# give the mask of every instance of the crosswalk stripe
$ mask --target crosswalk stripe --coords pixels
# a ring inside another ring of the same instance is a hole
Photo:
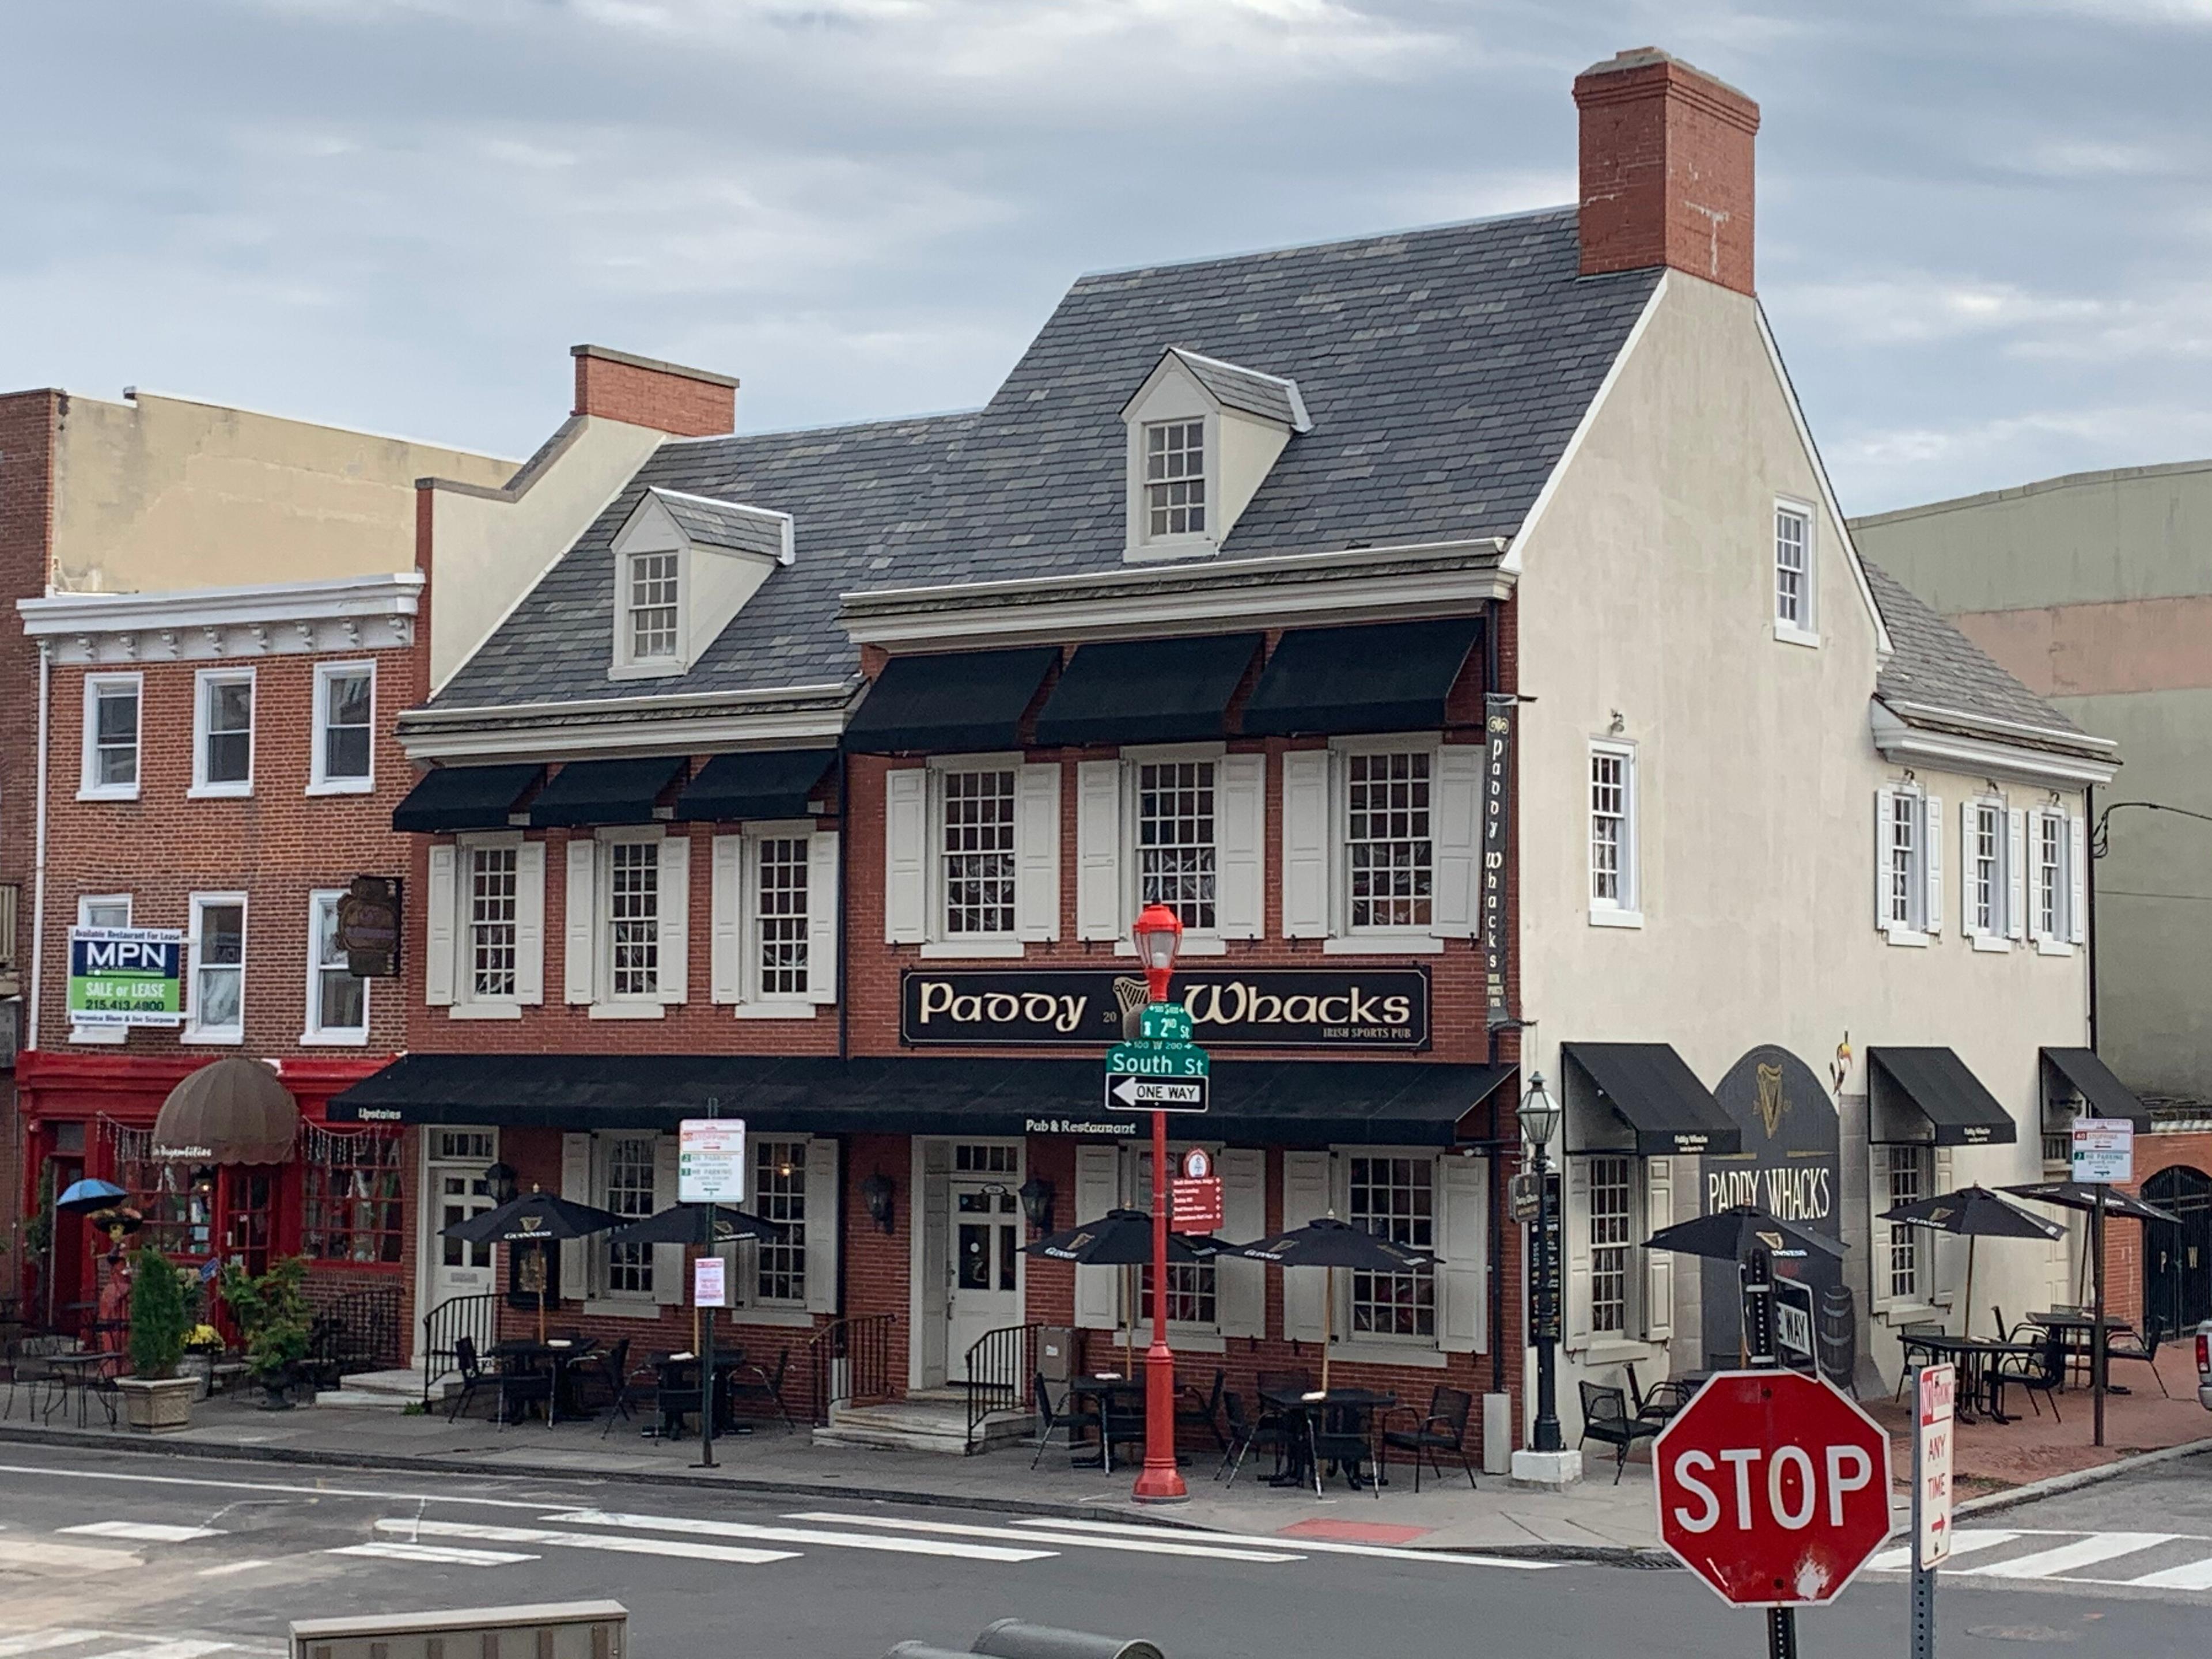
[[[763,1565],[793,1558],[797,1553],[695,1543],[674,1540],[562,1532],[545,1529],[451,1522],[385,1518],[374,1522],[378,1531],[416,1535],[475,1540],[487,1542],[530,1544],[712,1560],[743,1565]]]
[[[2091,1534],[2072,1542],[2006,1560],[1963,1570],[1956,1576],[2005,1578],[2046,1578],[2168,1542],[2179,1535],[2166,1533],[2116,1532]]]
[[[136,1567],[143,1564],[141,1556],[131,1549],[104,1547],[88,1544],[49,1543],[33,1539],[0,1539],[0,1568],[16,1567],[53,1572],[108,1571]]]
[[[153,1542],[179,1542],[222,1535],[222,1529],[201,1527],[119,1520],[108,1520],[58,1528],[59,1534],[106,1537]]]
[[[151,1642],[139,1646],[112,1650],[97,1656],[97,1659],[204,1659],[204,1656],[232,1650],[236,1644],[226,1641],[177,1638]]]
[[[1140,1524],[1025,1516],[1023,1524],[1056,1532],[1063,1531],[1135,1537],[1189,1536],[1211,1543],[1261,1547],[1293,1547],[1302,1553],[1327,1553],[1446,1565],[1468,1565],[1527,1571],[1547,1571],[1562,1564],[1442,1550],[1424,1550],[1340,1541],[1207,1531],[1197,1534],[1168,1534],[1162,1528]]]
[[[1954,1533],[1949,1559],[2011,1541],[2023,1534],[2016,1531],[1992,1529]],[[1910,1568],[1913,1563],[1914,1547],[1908,1545],[1883,1551],[1869,1560],[1869,1568],[1875,1571],[1894,1571]]]
[[[1076,1547],[1255,1563],[1285,1563],[1304,1559],[1304,1554],[1271,1550],[1234,1549],[1204,1544],[1079,1534],[1065,1534],[1017,1528],[823,1512],[804,1512],[783,1517],[800,1522],[863,1527]]]
[[[2131,1587],[2200,1590],[2212,1589],[2212,1557],[2120,1581]]]
[[[43,1652],[52,1649],[79,1644],[100,1639],[105,1633],[100,1631],[65,1627],[47,1627],[30,1631],[0,1639],[0,1659],[19,1659],[19,1656]]]
[[[867,1535],[738,1522],[585,1510],[547,1514],[544,1521],[579,1526],[600,1526],[726,1537],[1005,1563],[1017,1563],[1053,1558],[1058,1552],[1049,1549],[1026,1549],[940,1539]]]
[[[329,1554],[413,1561],[428,1565],[492,1566],[517,1564],[543,1559],[532,1553],[471,1549],[460,1547],[414,1544],[398,1540],[376,1540],[332,1548],[325,1552]]]
[[[198,1570],[196,1577],[228,1577],[275,1565],[273,1558],[249,1558],[244,1559],[222,1563]]]

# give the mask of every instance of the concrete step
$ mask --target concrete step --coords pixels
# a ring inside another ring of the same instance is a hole
[[[317,1390],[313,1401],[315,1407],[387,1411],[397,1413],[404,1411],[419,1398],[419,1379],[418,1394],[413,1398],[393,1394],[346,1387],[332,1390]]]
[[[377,1396],[376,1401],[341,1401],[345,1404],[387,1403],[397,1406],[421,1401],[424,1396],[422,1374],[419,1369],[389,1369],[380,1370],[351,1373],[341,1379],[341,1388],[336,1393]],[[433,1403],[450,1399],[461,1388],[458,1375],[442,1379],[429,1389],[429,1398]]]
[[[933,1391],[928,1395],[875,1406],[836,1408],[831,1424],[812,1431],[814,1443],[963,1455],[969,1454],[965,1399],[956,1392],[945,1398],[945,1391]],[[1033,1432],[1033,1417],[1028,1413],[993,1413],[978,1425],[975,1452],[1022,1439]]]

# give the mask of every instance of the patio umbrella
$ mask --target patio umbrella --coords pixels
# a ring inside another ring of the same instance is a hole
[[[749,1238],[768,1242],[781,1240],[785,1235],[785,1227],[750,1213],[719,1206],[679,1204],[641,1219],[616,1226],[608,1242],[620,1244],[683,1243],[707,1249]],[[714,1216],[710,1231],[708,1218],[710,1208]]]
[[[1046,1237],[1025,1247],[1024,1254],[1085,1267],[1137,1267],[1152,1263],[1153,1218],[1146,1212],[1132,1208],[1115,1208],[1098,1219]],[[1186,1263],[1207,1261],[1228,1248],[1217,1239],[1170,1232],[1168,1246],[1170,1261]],[[1134,1296],[1125,1327],[1125,1368],[1133,1376]]]
[[[85,1178],[74,1182],[53,1200],[53,1208],[59,1213],[86,1214],[106,1207],[129,1196],[126,1189],[112,1182],[95,1178]]]
[[[1334,1341],[1334,1273],[1338,1269],[1401,1275],[1432,1264],[1434,1257],[1327,1215],[1300,1228],[1231,1249],[1226,1253],[1285,1267],[1323,1267],[1328,1273],[1324,1301],[1325,1322],[1321,1386],[1324,1394],[1328,1390],[1331,1346]]]
[[[1915,1224],[1967,1237],[1969,1249],[1965,1287],[1965,1316],[1960,1334],[1971,1335],[1975,1246],[1980,1236],[2050,1240],[2063,1237],[2065,1230],[2059,1224],[2028,1212],[1996,1192],[1975,1185],[1882,1212],[1880,1219]]]
[[[613,1212],[535,1190],[491,1210],[441,1228],[441,1235],[471,1243],[536,1244],[544,1251],[563,1241],[585,1237],[620,1224],[623,1218]],[[538,1335],[541,1343],[545,1339],[545,1273],[540,1273],[538,1292]]]
[[[1743,1261],[1754,1249],[1765,1249],[1771,1256],[1801,1258],[1817,1251],[1840,1258],[1844,1253],[1841,1242],[1787,1223],[1759,1206],[1746,1204],[1735,1206],[1662,1229],[1646,1240],[1646,1247],[1710,1259]]]

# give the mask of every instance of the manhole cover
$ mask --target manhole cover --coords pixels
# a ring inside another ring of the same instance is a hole
[[[1969,1628],[1966,1634],[1984,1639],[2030,1643],[2069,1644],[2078,1639],[2079,1632],[2035,1626],[1990,1626]]]

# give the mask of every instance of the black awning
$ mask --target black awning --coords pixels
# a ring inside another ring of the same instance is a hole
[[[1060,677],[1038,717],[1034,741],[1044,746],[1157,743],[1219,739],[1226,734],[1226,709],[1257,654],[1263,635],[1254,634],[1090,643],[1080,647]]]
[[[1283,635],[1243,714],[1242,731],[1247,736],[1327,735],[1438,729],[1445,724],[1446,701],[1480,629],[1479,617],[1458,617],[1431,621],[1293,630]]]
[[[1566,1152],[1630,1150],[1641,1156],[1724,1155],[1741,1152],[1741,1130],[1669,1043],[1564,1043],[1562,1055],[1630,1133],[1626,1146],[1589,1121],[1586,1108],[1578,1124],[1574,1078],[1568,1080]]]
[[[531,827],[647,823],[655,820],[655,805],[676,781],[686,763],[684,757],[655,757],[569,763],[559,771],[528,809]]]
[[[392,811],[393,830],[404,833],[435,833],[507,828],[520,803],[544,775],[544,767],[532,763],[481,767],[440,767],[428,771]]]
[[[1870,1139],[1877,1144],[1931,1144],[1940,1146],[2013,1144],[2018,1129],[2011,1115],[1952,1049],[1946,1047],[1869,1048]]]
[[[817,817],[811,804],[823,799],[819,787],[836,757],[834,749],[811,749],[799,750],[750,752],[716,756],[696,775],[677,799],[673,816],[679,821],[723,822]]]
[[[2091,1048],[2045,1048],[2040,1049],[2043,1063],[2086,1102],[2095,1117],[2130,1121],[2138,1133],[2149,1133],[2153,1126],[2149,1111]]]
[[[876,680],[846,727],[847,748],[861,753],[986,751],[1009,750],[1019,746],[1019,722],[1060,654],[1055,646],[1008,650],[893,657]]]
[[[1054,1134],[1133,1139],[1149,1127],[1146,1118],[1103,1110],[1103,1071],[1097,1060],[432,1054],[404,1055],[330,1101],[332,1121],[487,1124],[580,1129],[672,1129],[683,1117],[703,1115],[709,1097],[755,1129],[824,1133]],[[1319,1146],[1343,1143],[1447,1146],[1462,1139],[1459,1125],[1513,1073],[1510,1067],[1409,1061],[1340,1062],[1219,1062],[1212,1070],[1212,1109],[1188,1127],[1244,1144]]]

